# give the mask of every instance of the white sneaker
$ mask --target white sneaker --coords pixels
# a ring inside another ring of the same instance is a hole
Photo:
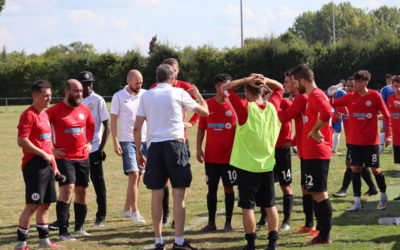
[[[290,230],[290,225],[286,223],[283,223],[281,227],[280,227],[278,231],[281,232],[287,231]]]
[[[383,210],[385,209],[387,205],[387,201],[388,199],[386,194],[381,193],[381,198],[378,204],[377,209],[378,210]]]
[[[91,235],[87,232],[86,231],[83,227],[81,228],[80,229],[75,231],[73,234],[85,236],[89,236]]]
[[[350,206],[347,210],[346,208],[346,211],[357,211],[361,210],[361,203],[358,203],[354,202],[351,207]]]
[[[144,218],[140,215],[139,211],[136,211],[136,212],[132,214],[131,220],[135,222],[145,223],[145,222]]]
[[[132,211],[130,210],[126,210],[128,211],[122,211],[122,217],[129,218],[133,217],[132,216]]]
[[[75,241],[76,239],[72,237],[68,232],[67,234],[61,235],[59,235],[59,240],[64,241]]]

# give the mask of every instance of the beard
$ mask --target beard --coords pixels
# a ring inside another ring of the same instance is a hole
[[[305,86],[299,85],[298,89],[301,94],[304,94],[306,90]]]
[[[68,102],[71,106],[76,107],[80,105],[82,101],[82,98],[74,98],[71,96],[68,97]]]
[[[140,88],[134,88],[130,86],[129,87],[129,88],[132,92],[137,93],[139,92]]]

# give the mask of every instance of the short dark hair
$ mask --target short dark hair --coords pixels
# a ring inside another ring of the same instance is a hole
[[[177,59],[173,58],[169,58],[165,59],[162,63],[163,64],[167,64],[171,66],[176,65],[178,67],[179,67],[179,63],[178,63]]]
[[[388,78],[392,79],[393,75],[391,74],[385,74],[385,79],[390,79]]]
[[[290,69],[284,72],[284,77],[290,77],[292,74],[293,69]]]
[[[225,81],[229,81],[227,80],[231,81],[232,79],[232,77],[230,75],[222,73],[218,73],[220,74],[215,75],[214,80],[214,84],[221,83]]]
[[[395,82],[400,83],[400,75],[394,75],[392,78],[392,82]]]
[[[369,82],[371,78],[371,75],[369,71],[367,70],[360,70],[356,72],[355,72],[353,76],[354,78],[354,80],[360,80]]]
[[[299,79],[304,79],[309,82],[313,82],[314,80],[314,74],[312,69],[308,63],[304,63],[297,66],[292,70],[292,74],[295,79],[299,81],[301,80]]]
[[[347,81],[355,80],[354,79],[354,77],[353,76],[349,76],[347,79]]]
[[[249,91],[252,94],[250,95],[256,96],[260,94],[261,92],[262,94],[262,92],[261,88],[256,88],[248,84],[246,84],[245,87],[245,89]]]
[[[175,72],[175,71],[171,65],[167,64],[162,64],[158,66],[156,70],[156,80],[161,83],[169,82],[170,81],[172,76],[174,76]]]
[[[51,88],[51,83],[47,80],[36,80],[38,81],[34,81],[31,87],[31,93],[40,93],[42,88]]]

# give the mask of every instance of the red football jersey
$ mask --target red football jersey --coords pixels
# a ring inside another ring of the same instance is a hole
[[[41,113],[31,106],[21,114],[18,126],[18,137],[27,137],[32,144],[41,149],[47,153],[52,155],[51,129],[48,116],[46,112]],[[24,168],[25,164],[36,155],[23,149],[22,168]]]
[[[296,134],[294,140],[295,138],[295,145],[297,145],[299,159],[303,157],[302,151],[303,153],[302,146],[302,139],[303,123],[304,125],[303,119],[305,112],[308,99],[307,95],[303,94],[297,94],[292,104],[285,112],[281,111],[279,113],[279,117],[282,123],[288,122],[289,121],[293,119],[295,120],[295,127],[296,131],[295,132]]]
[[[49,117],[53,132],[53,143],[55,148],[64,148],[65,155],[59,158],[73,160],[82,160],[87,158],[89,154],[85,151],[85,144],[93,139],[94,131],[94,121],[88,107],[84,105],[79,105],[78,107],[72,108],[68,107],[62,100],[60,102],[51,107],[46,111]]]
[[[229,164],[235,134],[236,122],[236,118],[233,110],[230,105],[228,101],[222,104],[218,103],[215,99],[215,97],[206,100],[208,106],[209,112],[209,117],[200,117],[198,129],[205,130],[207,135],[205,147],[205,162],[212,163],[225,164]]]
[[[331,120],[333,113],[333,109],[329,102],[328,98],[322,90],[318,88],[315,88],[308,97],[308,101],[306,107],[304,119],[304,125],[302,135],[302,139],[303,159],[330,159],[332,150],[332,127]],[[321,128],[320,131],[324,137],[324,141],[320,143],[307,136],[316,124],[318,120],[327,122],[326,125]]]
[[[193,88],[193,85],[187,82],[177,80],[174,86],[173,84],[173,87],[177,88],[181,88],[187,91]],[[199,119],[200,115],[196,113],[195,112],[189,121],[189,122],[194,125]],[[184,121],[186,117],[186,107],[184,107],[184,112],[183,117]],[[149,88],[151,89],[157,86],[158,84],[159,83],[155,83]],[[184,131],[184,136],[187,140],[188,139],[186,131],[186,128]],[[195,101],[195,97],[194,96],[190,96],[194,99]]]
[[[394,105],[394,101],[396,101],[400,102],[400,98],[395,98],[397,97],[393,94],[388,97],[388,107],[390,114],[391,118],[392,132],[393,141],[393,145],[398,146],[400,146],[400,109],[395,107]]]
[[[286,142],[291,140],[292,121],[290,120],[283,123],[282,123],[279,135],[275,147],[276,149],[280,147]],[[287,99],[283,98],[281,102],[280,109],[281,111],[279,112],[286,112],[286,110],[290,107],[292,103]]]
[[[385,125],[385,138],[391,138],[391,128],[390,115],[386,106],[380,94],[376,91],[370,89],[366,95],[362,96],[357,92],[351,92],[340,98],[333,101],[333,107],[347,106],[349,114],[349,123],[350,129],[348,133],[352,135],[348,139],[347,143],[355,145],[375,145],[379,144],[378,122],[377,117],[380,111],[384,117]]]

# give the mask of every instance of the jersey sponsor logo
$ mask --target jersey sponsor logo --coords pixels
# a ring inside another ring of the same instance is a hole
[[[31,195],[31,199],[34,201],[38,201],[40,198],[40,197],[39,193],[34,193]]]
[[[395,119],[399,119],[400,115],[400,113],[390,113],[391,117]]]
[[[68,134],[79,135],[84,132],[84,129],[82,128],[67,128],[66,130],[65,128],[65,133]]]
[[[84,120],[85,116],[81,113],[80,112],[79,117],[81,120]]]
[[[369,119],[373,118],[372,117],[372,114],[370,113],[368,113],[366,117]]]
[[[232,128],[232,124],[228,122],[228,123],[225,124],[225,128],[227,129],[231,129]]]
[[[232,116],[232,111],[231,110],[227,110],[225,113],[225,115],[229,117]]]
[[[369,107],[372,105],[372,102],[369,100],[367,100],[365,104],[368,108]]]
[[[366,118],[370,119],[371,117],[372,119],[372,114],[370,113],[367,114],[363,113],[354,113],[353,116],[354,117],[359,120],[364,120]]]
[[[48,134],[41,134],[40,136],[40,140],[52,139],[51,138],[51,133],[46,133]]]
[[[208,123],[208,128],[211,128],[215,130],[223,130],[221,129],[225,128],[225,123]]]
[[[347,120],[349,118],[349,114],[344,114],[343,113],[342,118]]]

